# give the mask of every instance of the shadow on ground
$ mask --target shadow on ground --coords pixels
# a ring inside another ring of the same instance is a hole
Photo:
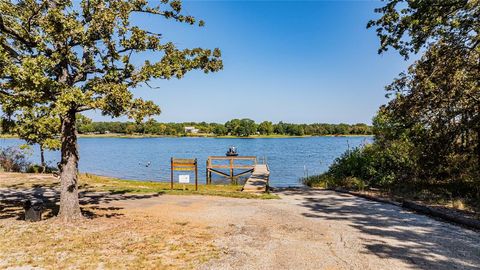
[[[306,196],[298,203],[307,210],[301,214],[308,218],[335,221],[342,221],[360,232],[362,243],[365,249],[365,253],[373,254],[382,258],[394,258],[402,260],[417,269],[452,269],[452,264],[457,269],[480,269],[480,233],[439,221],[407,211],[397,206],[370,201],[350,195],[324,190],[288,189],[279,192],[287,197],[302,194]]]
[[[24,211],[23,206],[26,200],[30,200],[35,202],[39,201],[44,204],[45,210],[42,219],[46,219],[51,218],[57,215],[59,210],[59,192],[55,185],[50,185],[40,186],[36,185],[31,188],[17,188],[13,186],[6,188],[0,189],[0,219],[4,219],[15,218],[19,220],[24,220]],[[104,206],[110,202],[117,201],[134,200],[150,198],[159,196],[163,193],[145,194],[128,194],[128,190],[122,191],[93,192],[88,190],[88,186],[84,187],[87,191],[79,191],[81,209],[84,216],[90,218],[105,217],[109,218],[124,215],[119,211],[123,208]]]

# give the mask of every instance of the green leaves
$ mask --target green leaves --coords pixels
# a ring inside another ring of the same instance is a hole
[[[183,14],[180,0],[161,0],[156,7],[143,0],[82,0],[78,3],[71,0],[58,1],[42,0],[9,1],[0,0],[0,99],[2,110],[10,120],[18,120],[18,134],[29,142],[38,143],[43,147],[55,147],[54,133],[58,126],[49,124],[61,119],[62,131],[62,171],[61,175],[62,187],[60,214],[65,220],[78,218],[80,214],[77,192],[78,147],[76,141],[75,115],[80,112],[95,109],[113,117],[127,115],[139,122],[148,116],[161,113],[159,107],[152,102],[134,98],[130,91],[136,87],[145,86],[152,79],[182,78],[188,72],[194,70],[213,72],[221,69],[220,52],[199,48],[192,49],[178,48],[172,43],[162,43],[161,33],[152,33],[130,23],[133,14],[147,14],[153,19],[169,19],[192,25],[196,23],[195,17]],[[150,52],[153,59],[161,59],[157,62],[144,61],[139,63],[135,56],[143,52]]]
[[[254,135],[257,131],[257,125],[253,120],[245,118],[246,119],[233,119],[225,123],[225,126],[227,130],[227,132],[231,134],[231,135],[248,137],[250,135]]]
[[[382,107],[378,115],[374,120],[376,143],[382,149],[389,149],[394,153],[402,153],[402,148],[397,146],[408,146],[409,152],[404,155],[410,157],[411,162],[401,174],[427,181],[469,181],[480,178],[480,22],[480,1],[454,0],[432,2],[419,0],[399,1],[389,0],[386,5],[376,11],[382,14],[381,18],[369,22],[368,27],[376,27],[381,44],[379,52],[385,51],[389,48],[393,48],[406,58],[412,54],[423,52],[420,58],[409,68],[407,73],[402,73],[387,87],[388,95],[394,97],[387,105]],[[406,160],[397,160],[400,164]]]
[[[258,132],[263,135],[268,135],[273,134],[274,130],[273,123],[269,121],[262,121],[258,126]]]
[[[58,150],[61,146],[59,137],[60,131],[60,119],[53,113],[51,109],[45,106],[40,107],[30,108],[22,108],[16,116],[17,121],[15,126],[14,131],[19,137],[23,139],[29,144],[39,144],[43,149]]]
[[[115,117],[127,115],[137,120],[141,117],[160,113],[160,109],[151,102],[135,99],[130,91],[136,87],[145,86],[151,79],[161,79],[182,78],[191,70],[201,70],[206,73],[215,72],[223,68],[220,49],[178,48],[171,42],[163,44],[161,33],[154,33],[131,24],[130,19],[133,14],[148,14],[154,19],[169,19],[188,24],[196,24],[196,18],[182,14],[182,3],[178,0],[157,2],[156,6],[144,0],[112,0],[84,0],[79,3],[72,1],[0,1],[0,97],[3,106],[31,108],[48,105],[59,116],[71,111],[100,110],[103,114]],[[146,61],[142,62],[134,61],[135,55],[143,52],[157,53],[159,57],[149,57],[157,62]]]
[[[138,99],[134,99],[130,106],[129,111],[129,115],[128,113],[129,118],[134,119],[137,123],[141,122],[145,118],[153,115],[160,114],[161,111],[159,106],[155,104],[151,101],[144,101],[143,99],[137,98]]]
[[[410,54],[419,52],[421,48],[427,47],[431,44],[448,37],[461,37],[472,40],[478,38],[478,19],[480,16],[480,3],[476,0],[472,1],[464,0],[446,0],[433,3],[429,1],[415,0],[388,0],[384,7],[374,10],[383,16],[376,20],[368,21],[367,28],[375,27],[381,43],[379,53],[386,51],[390,47],[398,51],[403,57],[408,58]]]
[[[151,78],[169,79],[173,77],[179,79],[183,78],[186,73],[192,70],[197,69],[203,70],[206,73],[218,71],[223,68],[223,62],[220,60],[221,54],[217,48],[213,51],[199,48],[191,49],[179,50],[171,43],[167,43],[164,50],[165,54],[161,60],[155,63],[150,63],[150,61],[146,61],[144,65],[133,77],[133,84],[137,84],[148,81]]]
[[[133,96],[126,85],[118,83],[110,83],[106,84],[100,84],[95,87],[93,92],[99,94],[99,98],[94,102],[92,103],[92,107],[100,109],[104,114],[109,115],[113,117],[117,117],[123,114],[125,114],[130,105]]]

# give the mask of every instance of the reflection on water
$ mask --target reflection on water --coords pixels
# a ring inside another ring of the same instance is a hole
[[[204,138],[79,138],[80,153],[79,171],[128,179],[163,181],[170,181],[170,158],[197,158],[199,166],[199,182],[204,184],[206,176],[206,161],[208,156],[223,156],[228,148],[233,145],[237,146],[240,155],[257,156],[260,162],[266,159],[271,171],[270,184],[274,186],[296,186],[300,177],[324,172],[332,162],[346,150],[371,141],[371,137],[311,137],[305,138],[230,139]],[[46,159],[54,165],[58,161],[60,156],[58,152],[46,152]],[[0,146],[19,145],[23,141],[16,139],[0,139]],[[39,162],[38,150],[31,157],[32,161]],[[215,176],[214,182],[229,181]],[[185,172],[175,174],[185,174]]]

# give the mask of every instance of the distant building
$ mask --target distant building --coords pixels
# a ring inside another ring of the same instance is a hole
[[[199,129],[194,128],[196,127],[190,126],[192,127],[184,127],[184,129],[185,133],[189,133],[196,134],[199,132]]]

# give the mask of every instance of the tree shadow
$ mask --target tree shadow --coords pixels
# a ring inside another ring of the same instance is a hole
[[[9,219],[14,218],[18,220],[24,220],[24,203],[28,200],[43,203],[45,209],[41,219],[48,219],[58,215],[59,209],[60,194],[56,185],[47,185],[45,186],[35,185],[30,188],[17,188],[11,186],[0,190],[0,219]],[[79,193],[79,199],[81,207],[82,215],[88,218],[94,218],[103,217],[110,218],[124,215],[121,212],[122,208],[118,207],[104,206],[112,202],[117,201],[136,200],[157,197],[164,194],[160,192],[151,194],[129,194],[134,190],[120,190],[122,191],[111,190],[104,192],[89,191],[88,187],[84,187],[88,190],[81,190]]]
[[[371,201],[350,195],[324,190],[285,190],[280,193],[286,196],[303,195],[300,205],[307,209],[302,215],[309,218],[332,221],[342,221],[360,232],[363,237],[361,238],[366,254],[374,254],[381,258],[395,258],[401,260],[417,269],[452,269],[452,264],[457,269],[480,269],[480,236],[478,232],[407,211],[398,206]]]

